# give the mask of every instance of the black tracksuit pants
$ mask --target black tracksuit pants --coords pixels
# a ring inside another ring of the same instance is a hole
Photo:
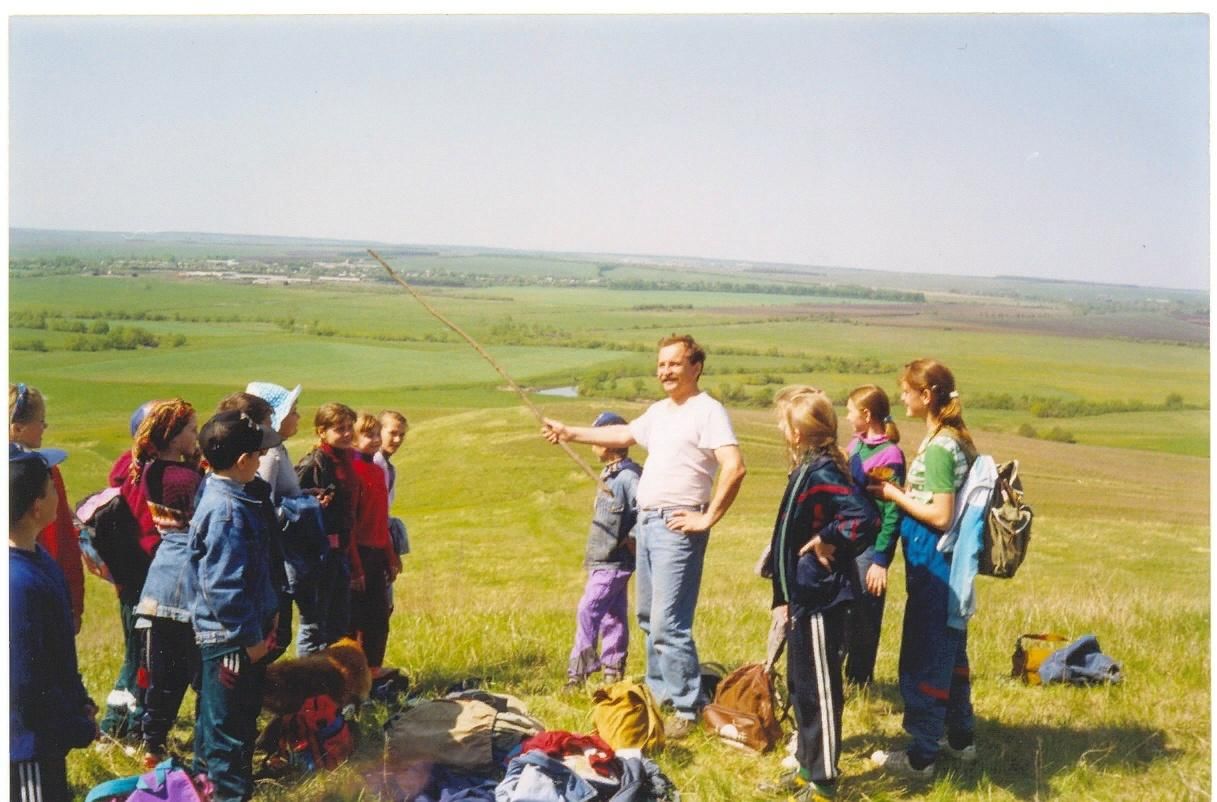
[[[791,605],[787,655],[787,679],[798,732],[796,756],[802,768],[807,769],[815,782],[834,782],[839,775],[838,764],[841,734],[841,718],[844,702],[842,683],[841,648],[844,637],[845,604],[811,612]]]

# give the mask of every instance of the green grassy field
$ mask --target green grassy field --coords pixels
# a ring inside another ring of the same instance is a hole
[[[42,388],[49,400],[47,444],[70,449],[63,475],[74,500],[103,485],[109,465],[127,444],[127,416],[146,399],[180,394],[204,411],[251,379],[304,384],[304,419],[323,401],[341,400],[360,409],[401,408],[412,424],[399,464],[398,513],[410,523],[412,549],[397,591],[388,663],[402,666],[427,694],[469,675],[521,696],[552,729],[588,730],[589,698],[560,693],[582,578],[580,566],[593,489],[571,461],[537,437],[537,424],[490,369],[463,343],[420,341],[443,330],[392,288],[353,289],[252,287],[152,278],[10,278],[11,311],[51,307],[86,319],[117,309],[241,317],[237,322],[130,321],[158,332],[186,334],[186,346],[135,351],[10,353],[10,378]],[[896,665],[904,598],[901,562],[894,568],[875,687],[847,698],[840,798],[848,800],[1208,799],[1211,787],[1209,413],[1204,409],[1048,420],[990,409],[968,414],[980,446],[1001,458],[1018,456],[1037,516],[1031,556],[1013,581],[982,580],[970,640],[981,760],[971,766],[945,765],[933,783],[906,783],[878,775],[865,758],[872,750],[902,743]],[[600,290],[496,287],[435,292],[439,307],[481,338],[507,317],[566,333],[539,344],[488,346],[521,383],[539,387],[570,383],[612,366],[630,372],[617,399],[534,398],[546,413],[578,423],[609,407],[631,417],[657,396],[650,353],[567,346],[565,338],[612,337],[650,349],[659,333],[689,329],[710,349],[706,386],[762,371],[832,389],[872,380],[892,391],[900,363],[930,353],[953,366],[966,403],[970,392],[1014,392],[1071,398],[1160,402],[1170,391],[1207,406],[1208,350],[1176,344],[904,328],[812,318],[772,322],[739,308],[770,296],[622,293]],[[696,629],[702,659],[733,665],[763,656],[769,589],[750,569],[769,532],[786,476],[779,439],[769,410],[732,406],[731,411],[750,471],[738,501],[712,535]],[[1010,653],[1019,633],[1097,634],[1105,652],[1124,663],[1125,683],[1111,688],[1027,688],[1009,679]],[[754,783],[777,772],[778,756],[744,756],[699,734],[658,757],[687,800],[752,800]],[[111,588],[90,576],[84,628],[77,643],[87,687],[103,699],[119,664],[117,605]],[[360,772],[376,770],[380,751],[373,731],[351,767],[296,783],[261,785],[258,798],[308,800],[370,799]],[[69,762],[78,789],[137,767],[119,753],[76,752]],[[877,357],[891,372],[808,374],[796,368],[812,355]],[[1012,433],[1027,421],[1041,429],[1057,423],[1075,433],[1077,445],[1033,440]],[[325,337],[286,331],[276,320],[329,322],[340,334]],[[642,648],[634,628],[629,669],[642,672]],[[664,312],[634,311],[633,305],[662,303],[695,307]],[[907,450],[922,434],[917,422],[901,422]],[[417,338],[403,343],[372,340],[385,329]],[[715,356],[715,348],[755,349],[764,356]],[[312,443],[302,434],[287,445],[298,458]],[[633,377],[647,377],[642,399],[627,390]],[[384,715],[372,708],[364,715],[369,732]],[[12,337],[50,336],[53,332],[13,329]],[[792,299],[773,295],[774,316]],[[188,699],[177,734],[187,738]]]

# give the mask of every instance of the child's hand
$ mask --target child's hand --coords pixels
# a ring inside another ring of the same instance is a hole
[[[113,580],[107,567],[103,564],[99,564],[88,557],[82,550],[82,559],[85,566],[89,572],[102,579],[113,584]]]
[[[865,579],[868,592],[877,597],[882,595],[886,591],[888,568],[873,563],[868,569]]]
[[[353,577],[350,581],[350,589],[357,592],[364,592],[366,587],[366,580],[364,576],[361,575],[357,577]]]
[[[866,489],[869,494],[881,501],[894,501],[897,495],[901,493],[901,489],[891,482],[885,481],[880,481],[875,483],[867,485]]]
[[[801,548],[798,553],[800,557],[810,553],[814,553],[818,562],[826,569],[831,569],[836,546],[825,542],[817,535]]]
[[[323,509],[328,507],[332,501],[334,496],[333,488],[307,488],[304,492],[317,498],[320,505]]]

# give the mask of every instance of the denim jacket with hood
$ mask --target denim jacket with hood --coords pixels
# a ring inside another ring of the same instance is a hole
[[[279,603],[271,568],[271,535],[269,522],[275,520],[269,497],[262,499],[250,494],[240,483],[210,473],[204,481],[189,531],[189,558],[197,589],[191,604],[191,617],[197,642],[201,645],[253,646],[265,639]]]

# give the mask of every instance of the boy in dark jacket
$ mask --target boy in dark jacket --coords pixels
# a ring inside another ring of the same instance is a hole
[[[71,603],[64,574],[45,549],[36,543],[39,532],[55,519],[59,497],[50,469],[67,457],[61,450],[25,451],[10,444],[9,483],[10,529],[9,544],[10,664],[10,799],[21,802],[40,800],[67,800],[73,797],[67,785],[66,756],[69,749],[87,746],[98,734],[94,718],[98,710],[84,688],[78,671]]]
[[[213,472],[207,476],[189,528],[190,572],[197,584],[192,600],[191,619],[201,655],[201,688],[195,734],[195,771],[206,771],[215,788],[214,802],[245,800],[253,794],[252,761],[267,655],[274,646],[279,600],[271,570],[270,521],[274,520],[269,498],[249,493],[245,487],[255,478],[261,456],[282,440],[276,432],[260,427],[246,414],[235,410],[218,413],[200,430],[199,445]]]

